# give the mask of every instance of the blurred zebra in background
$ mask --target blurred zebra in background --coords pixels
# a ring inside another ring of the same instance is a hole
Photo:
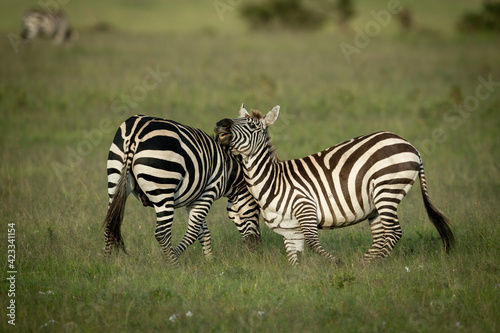
[[[455,241],[447,217],[432,204],[427,191],[426,180],[420,154],[409,142],[394,134],[387,132],[379,132],[358,137],[336,145],[323,151],[303,158],[279,162],[270,140],[268,126],[275,122],[279,114],[279,106],[274,107],[264,118],[258,111],[251,115],[241,106],[239,119],[223,119],[216,124],[215,130],[222,145],[228,146],[233,153],[241,155],[246,180],[250,191],[259,204],[265,221],[272,230],[283,236],[289,262],[295,265],[304,249],[304,241],[314,251],[336,262],[337,258],[323,249],[318,239],[318,229],[331,229],[349,226],[368,219],[373,237],[373,245],[364,255],[365,262],[387,257],[403,234],[397,216],[397,207],[419,176],[424,204],[429,217],[442,239],[447,252]]]
[[[55,44],[59,44],[69,41],[72,35],[72,29],[65,15],[61,12],[53,12],[40,9],[32,9],[25,13],[22,18],[22,25],[21,36],[24,42],[26,43],[30,42],[37,37],[41,38],[52,39]]]
[[[113,245],[126,252],[120,231],[127,197],[132,192],[146,206],[154,207],[157,217],[155,236],[168,260],[177,266],[179,255],[190,245],[198,239],[202,245],[205,256],[211,257],[211,237],[205,221],[206,216],[214,200],[224,197],[228,197],[227,210],[228,216],[236,225],[242,236],[244,244],[251,250],[260,244],[259,207],[246,187],[241,166],[234,156],[218,144],[215,139],[198,129],[182,125],[173,121],[145,116],[133,116],[125,121],[117,131],[109,152],[107,165],[109,202],[108,211],[104,222],[105,232],[105,255],[109,258]],[[171,228],[174,217],[174,208],[187,207],[189,218],[187,231],[175,249],[171,246]]]

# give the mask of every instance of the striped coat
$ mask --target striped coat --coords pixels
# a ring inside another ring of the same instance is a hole
[[[387,256],[403,234],[397,216],[398,205],[411,188],[416,178],[419,177],[425,206],[431,220],[440,234],[448,251],[454,240],[446,217],[431,203],[427,190],[423,165],[418,151],[406,140],[390,132],[380,132],[358,137],[306,157],[287,161],[279,161],[270,142],[268,126],[274,123],[279,114],[279,105],[264,117],[255,111],[251,116],[242,106],[240,118],[220,120],[215,129],[221,143],[229,147],[233,153],[242,156],[245,176],[249,189],[261,208],[263,217],[270,228],[284,237],[289,263],[297,263],[304,248],[304,242],[316,252],[334,261],[339,260],[323,249],[318,238],[318,229],[329,229],[345,227],[368,219],[373,235],[373,244],[363,257],[366,262]]]
[[[189,127],[173,121],[145,116],[133,116],[125,121],[118,130],[109,151],[108,162],[108,183],[109,205],[104,224],[105,230],[106,256],[109,257],[113,246],[125,250],[120,230],[127,196],[132,192],[146,206],[154,207],[157,217],[155,236],[168,260],[174,264],[178,264],[178,257],[186,248],[198,239],[202,245],[206,256],[211,257],[211,238],[205,220],[213,201],[223,197],[228,197],[227,211],[229,218],[233,221],[243,237],[244,243],[252,249],[260,243],[259,208],[245,185],[242,169],[236,158],[221,147],[214,139],[198,129]],[[171,229],[174,217],[174,208],[187,207],[189,219],[187,232],[174,250],[171,246]]]

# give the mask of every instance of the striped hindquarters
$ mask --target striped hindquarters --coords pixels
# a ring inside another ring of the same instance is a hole
[[[111,212],[116,200],[124,203],[123,195],[134,194],[140,199],[144,206],[153,206],[156,212],[157,220],[155,235],[168,259],[176,264],[178,256],[191,244],[199,239],[207,256],[211,256],[210,235],[205,220],[213,201],[225,196],[229,198],[227,209],[229,217],[233,220],[245,240],[255,239],[260,240],[258,207],[245,186],[241,167],[233,156],[224,151],[215,140],[199,129],[193,128],[168,120],[144,116],[133,116],[125,121],[118,130],[109,151],[108,160],[108,189],[110,206],[105,224],[107,228],[105,232],[107,244],[115,240],[121,240],[119,229],[112,226],[121,224],[121,218],[117,219]],[[174,208],[187,207],[189,220],[187,231],[175,249],[171,245],[171,230],[174,214]],[[115,235],[109,233],[113,230],[118,230]],[[123,242],[118,244],[123,248]]]
[[[127,158],[131,171],[134,188],[146,194],[151,202],[161,206],[166,197],[175,197],[175,206],[182,206],[187,205],[194,200],[206,189],[207,185],[212,179],[220,177],[222,173],[221,157],[213,140],[200,130],[181,125],[175,122],[152,117],[134,116],[123,123],[111,146],[108,159],[108,177],[115,180],[119,176],[124,163]],[[117,182],[111,181],[111,186]]]

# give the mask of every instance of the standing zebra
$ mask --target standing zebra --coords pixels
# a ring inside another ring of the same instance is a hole
[[[56,45],[70,40],[72,33],[72,29],[67,20],[65,15],[61,12],[54,12],[37,9],[26,11],[22,18],[22,27],[21,36],[24,42],[27,43],[38,37],[52,39]]]
[[[419,153],[409,142],[394,134],[386,132],[379,132],[355,138],[304,158],[285,161],[279,161],[272,147],[267,127],[276,121],[279,113],[279,106],[274,107],[265,117],[255,110],[251,116],[242,106],[240,110],[240,118],[220,120],[214,128],[222,145],[229,146],[233,153],[241,155],[247,185],[260,206],[265,221],[272,230],[283,236],[289,262],[293,264],[297,263],[304,248],[304,242],[316,252],[336,262],[336,258],[321,247],[318,237],[318,229],[330,229],[348,226],[368,219],[373,236],[373,244],[363,257],[365,262],[387,257],[403,234],[397,216],[397,207],[419,175],[424,204],[429,217],[438,231],[448,252],[455,240],[446,217],[431,203],[427,190],[423,166]]]
[[[157,217],[155,236],[168,260],[174,264],[178,264],[178,256],[198,238],[207,257],[211,258],[211,243],[210,234],[205,222],[206,216],[214,200],[223,196],[228,197],[227,212],[241,233],[245,244],[252,249],[260,243],[259,214],[258,206],[246,187],[241,166],[234,156],[225,150],[212,138],[201,130],[182,125],[173,121],[145,116],[132,116],[123,123],[117,131],[110,149],[107,163],[109,203],[108,210],[104,223],[105,229],[105,255],[109,258],[113,245],[125,251],[123,240],[120,231],[127,197],[132,192],[146,206],[154,207]],[[171,246],[171,228],[174,216],[174,210],[178,207],[187,207],[189,218],[187,232],[174,250]]]

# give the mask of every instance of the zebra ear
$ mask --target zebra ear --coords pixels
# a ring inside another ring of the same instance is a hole
[[[280,106],[278,105],[272,109],[272,110],[267,113],[264,119],[264,123],[266,127],[274,123],[277,119],[279,115]]]
[[[244,108],[244,104],[242,104],[239,112],[240,118],[244,118],[245,116],[249,116],[249,115],[248,111]]]

